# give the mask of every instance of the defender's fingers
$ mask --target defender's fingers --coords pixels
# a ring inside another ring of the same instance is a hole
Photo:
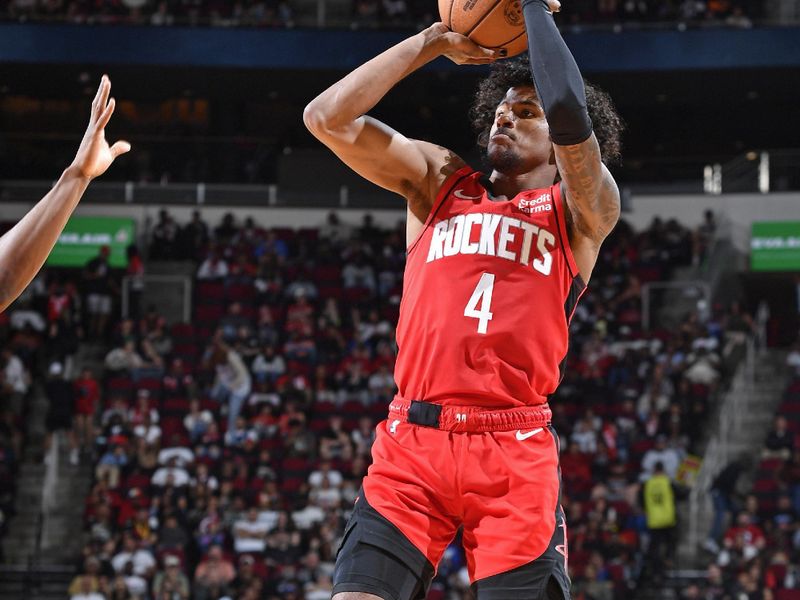
[[[122,140],[115,142],[110,148],[110,151],[114,159],[121,155],[126,153],[131,150],[131,145],[129,142]]]

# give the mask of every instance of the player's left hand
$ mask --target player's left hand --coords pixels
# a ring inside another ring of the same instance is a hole
[[[83,138],[75,158],[73,164],[85,178],[92,179],[103,174],[118,156],[128,152],[132,148],[127,141],[119,140],[111,146],[106,142],[104,129],[113,114],[115,106],[114,98],[109,99],[111,83],[108,77],[104,75],[93,102],[89,124]]]

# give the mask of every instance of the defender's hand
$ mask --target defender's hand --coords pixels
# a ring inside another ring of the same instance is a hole
[[[72,165],[86,178],[92,179],[103,174],[117,157],[129,151],[131,147],[127,141],[118,141],[110,147],[105,138],[104,129],[110,119],[115,107],[115,98],[109,98],[111,84],[109,78],[104,74],[93,102],[89,124]]]

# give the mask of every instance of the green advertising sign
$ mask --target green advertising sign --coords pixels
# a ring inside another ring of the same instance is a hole
[[[108,246],[111,250],[109,262],[112,267],[127,267],[126,249],[135,239],[135,224],[134,219],[125,217],[102,217],[72,216],[66,225],[47,261],[49,266],[84,267],[88,261],[97,256],[102,246]]]
[[[756,271],[800,271],[800,222],[782,222],[756,222],[752,224],[751,247],[751,270]]]

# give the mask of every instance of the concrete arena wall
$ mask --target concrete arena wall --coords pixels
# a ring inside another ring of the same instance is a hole
[[[712,209],[725,232],[729,233],[735,246],[743,252],[749,252],[750,231],[753,221],[800,220],[800,193],[775,193],[766,195],[756,194],[720,195],[634,196],[631,200],[631,209],[622,216],[637,230],[646,228],[655,216],[665,219],[676,219],[685,226],[695,228],[702,220],[704,211]],[[269,227],[312,227],[324,224],[329,208],[304,208],[164,205],[180,224],[188,221],[193,210],[199,207],[206,222],[215,225],[226,212],[233,212],[240,218],[251,216],[261,225]],[[138,232],[142,234],[151,228],[162,206],[126,204],[85,204],[78,207],[75,214],[105,216],[129,216],[136,219]],[[392,227],[407,216],[402,204],[399,200],[397,210],[337,209],[340,219],[347,224],[359,225],[367,212],[373,215],[375,222],[384,227]],[[27,203],[9,202],[3,204],[0,210],[2,220],[19,220],[31,206]]]

